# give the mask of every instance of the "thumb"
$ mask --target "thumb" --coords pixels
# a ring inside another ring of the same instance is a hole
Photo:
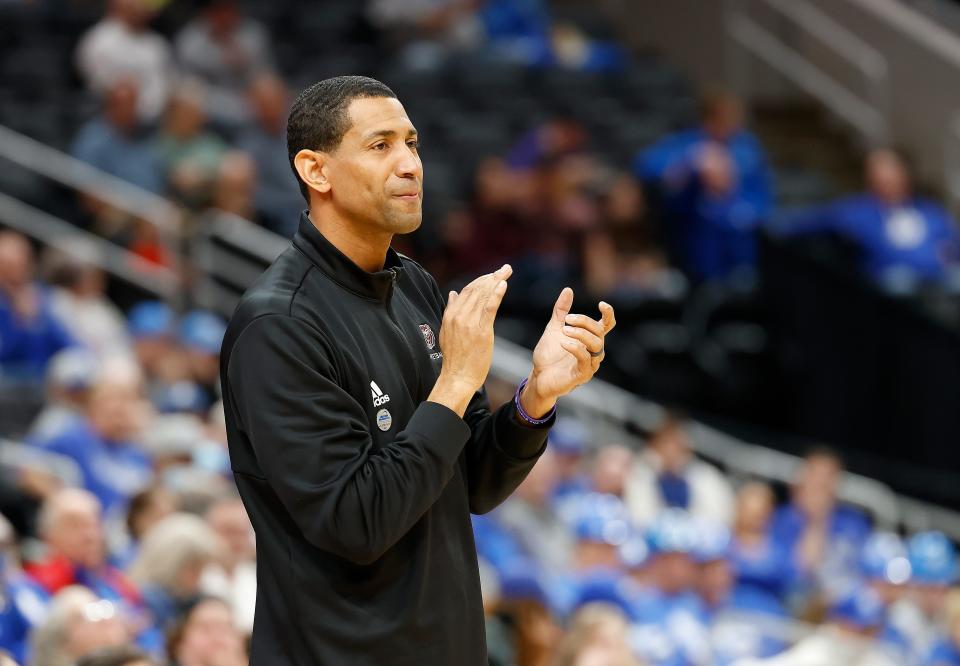
[[[573,290],[566,286],[561,292],[555,304],[553,311],[553,322],[562,325],[573,304]]]

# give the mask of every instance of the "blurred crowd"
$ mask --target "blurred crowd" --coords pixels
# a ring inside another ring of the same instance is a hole
[[[960,656],[960,595],[956,547],[939,531],[903,536],[873,529],[868,513],[836,501],[843,465],[837,454],[827,449],[812,449],[796,472],[784,502],[778,503],[772,486],[752,479],[735,486],[715,467],[694,457],[683,421],[669,416],[637,453],[618,444],[595,446],[582,423],[563,421],[551,432],[549,449],[513,497],[489,515],[475,517],[474,524],[484,590],[492,664],[695,666],[699,665],[892,666],[957,664]]]
[[[938,531],[903,536],[874,529],[868,512],[837,502],[843,462],[827,448],[809,452],[786,493],[759,480],[735,483],[721,469],[694,455],[685,420],[669,415],[636,449],[596,439],[586,424],[566,417],[552,430],[547,451],[512,498],[490,514],[474,517],[491,662],[497,665],[711,666],[768,664],[941,666],[960,663],[960,596],[956,547]],[[6,450],[0,482],[2,596],[0,646],[21,663],[55,666],[78,664],[225,666],[244,663],[256,593],[255,541],[249,521],[232,483],[217,379],[218,355],[225,323],[211,312],[193,311],[179,317],[163,302],[141,302],[122,314],[104,294],[100,271],[50,250],[36,262],[29,242],[12,232],[1,232],[3,372],[45,381],[45,407]]]
[[[955,546],[939,532],[904,535],[875,530],[869,514],[836,500],[843,462],[828,449],[810,452],[786,493],[757,480],[739,484],[692,452],[684,419],[671,416],[636,449],[595,439],[582,423],[566,419],[552,432],[547,452],[513,498],[492,513],[474,518],[491,662],[495,666],[960,665],[960,594]],[[229,666],[246,663],[245,642],[252,625],[256,586],[254,534],[231,481],[218,382],[218,355],[225,325],[219,315],[198,309],[179,314],[163,303],[148,300],[123,311],[107,297],[107,277],[82,251],[35,250],[21,235],[0,231],[0,388],[42,384],[46,395],[40,413],[0,414],[0,436],[9,436],[0,464],[0,647],[20,663],[42,666]],[[785,211],[777,207],[773,170],[735,95],[715,90],[704,95],[689,128],[660,132],[646,147],[610,145],[602,127],[564,113],[527,122],[508,145],[481,155],[449,206],[405,245],[444,283],[455,284],[510,259],[516,287],[532,302],[551,302],[558,284],[572,284],[619,304],[652,297],[678,298],[701,282],[753,283],[758,264],[758,231],[786,236],[829,235],[851,245],[862,275],[899,294],[930,284],[956,289],[960,243],[956,223],[940,204],[915,194],[906,157],[891,149],[874,150],[865,159],[865,193],[807,210]],[[109,0],[106,14],[81,37],[74,54],[77,71],[99,107],[71,142],[75,158],[176,202],[199,225],[205,212],[220,210],[289,236],[304,204],[289,165],[284,132],[292,85],[280,74],[271,33],[233,0],[203,0],[171,36],[150,27],[163,2]],[[396,62],[412,71],[431,72],[451,57],[618,76],[628,63],[623,49],[552,20],[544,2],[437,0],[401,3],[373,0],[365,13]],[[75,221],[159,265],[173,261],[153,226],[86,193]],[[431,174],[429,125],[422,129],[428,198]]]

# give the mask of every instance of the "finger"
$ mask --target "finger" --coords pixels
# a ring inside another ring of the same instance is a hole
[[[604,343],[602,338],[585,329],[571,326],[563,326],[562,331],[566,336],[579,341],[584,344],[588,351],[592,353],[599,353],[603,348]]]
[[[615,327],[616,323],[614,308],[608,303],[601,301],[599,307],[601,314],[601,322],[604,329],[604,333],[608,333]]]
[[[585,315],[577,314],[568,314],[565,319],[565,325],[578,328],[582,328],[603,339],[605,332],[602,323]]]
[[[512,267],[508,264],[504,264],[503,266],[492,274],[495,281],[499,282],[500,281],[507,280],[512,274]]]
[[[493,292],[486,301],[483,307],[483,312],[481,316],[481,325],[486,326],[492,326],[494,320],[499,307],[507,290],[508,285],[506,280],[501,280],[495,286]]]
[[[570,339],[561,340],[561,347],[573,355],[576,359],[581,367],[589,367],[591,357],[586,347],[580,342]]]
[[[562,324],[565,318],[571,309],[573,302],[573,290],[566,286],[561,292],[555,304],[553,312],[553,318],[557,323]]]

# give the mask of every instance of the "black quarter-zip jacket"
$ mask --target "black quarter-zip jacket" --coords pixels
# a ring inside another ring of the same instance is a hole
[[[477,392],[462,419],[446,407],[426,400],[443,366],[438,336],[445,303],[433,278],[415,262],[389,249],[383,270],[369,274],[328,242],[304,213],[291,244],[243,296],[229,324],[221,353],[221,376],[232,471],[257,535],[258,590],[250,662],[252,666],[487,665],[483,613],[470,513],[486,513],[505,499],[525,477],[545,447],[547,429],[522,426],[511,402],[491,414],[485,393]]]

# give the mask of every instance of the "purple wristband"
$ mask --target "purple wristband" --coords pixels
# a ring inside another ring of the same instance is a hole
[[[528,380],[524,379],[519,385],[515,395],[514,403],[517,413],[522,420],[528,424],[536,426],[543,425],[553,417],[557,410],[556,405],[542,418],[538,419],[532,417],[526,413],[521,404],[520,397],[522,391]]]

